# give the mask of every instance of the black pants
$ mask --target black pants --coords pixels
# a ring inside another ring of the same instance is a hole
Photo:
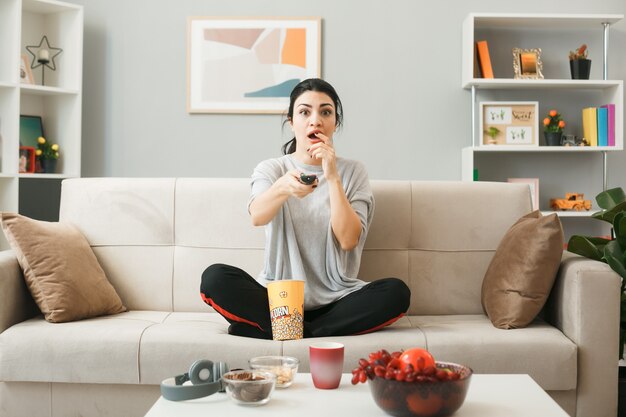
[[[404,282],[396,278],[385,278],[370,283],[358,290],[326,306],[313,310],[304,310],[304,337],[314,337],[352,335],[373,332],[394,322],[405,314],[408,309],[410,301],[410,291]],[[267,289],[247,273],[239,268],[223,264],[213,264],[204,271],[200,288],[202,299],[224,317],[231,325],[229,333],[252,337],[271,338],[271,327]],[[235,328],[240,330],[231,331]]]

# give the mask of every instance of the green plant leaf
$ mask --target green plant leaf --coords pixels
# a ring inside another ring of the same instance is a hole
[[[626,201],[618,204],[609,210],[605,210],[601,212],[595,213],[591,216],[594,218],[605,221],[609,223],[613,224],[615,215],[621,212],[626,211]]]
[[[626,212],[622,211],[622,212],[616,214],[614,218],[613,227],[616,239],[622,247],[626,247]]]
[[[593,214],[592,217],[610,223],[613,227],[616,238],[612,240],[602,238],[579,236],[572,236],[568,243],[568,250],[591,259],[607,263],[621,278],[620,292],[621,296],[620,301],[619,358],[622,359],[624,354],[624,345],[626,341],[626,218],[626,196],[622,188],[615,188],[602,192],[596,196],[596,200],[603,211]]]
[[[626,202],[626,195],[621,187],[617,187],[603,191],[596,196],[596,200],[599,206],[600,207],[606,210],[610,210],[614,207],[621,203]]]
[[[610,242],[610,240],[602,238],[580,236],[578,235],[574,235],[569,239],[567,251],[569,251],[588,258],[599,261],[603,261],[602,259],[604,251],[604,247]]]
[[[607,244],[604,248],[603,260],[605,260],[608,265],[624,279],[626,280],[626,258],[623,247],[619,243],[616,239]]]

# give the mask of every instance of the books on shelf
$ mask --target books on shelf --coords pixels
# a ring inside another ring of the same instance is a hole
[[[607,127],[608,119],[607,112],[607,108],[598,107],[597,110],[597,126],[598,146],[608,146]]]
[[[582,110],[582,115],[583,135],[585,139],[586,139],[590,146],[597,146],[597,109],[594,107],[589,107]]]
[[[607,126],[608,146],[615,146],[615,104],[607,104],[600,107],[607,109]]]
[[[582,110],[582,116],[583,136],[588,142],[590,146],[615,146],[615,104],[607,104],[599,107],[587,107]]]
[[[477,53],[479,66],[482,78],[494,78],[493,70],[491,64],[487,41],[476,41],[476,47]]]

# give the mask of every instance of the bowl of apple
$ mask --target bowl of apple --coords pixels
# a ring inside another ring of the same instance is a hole
[[[391,353],[383,349],[369,354],[369,359],[361,358],[357,367],[353,370],[352,384],[367,382],[374,400],[379,407],[389,415],[401,417],[443,417],[451,415],[462,406],[468,390],[473,372],[471,368],[456,363],[436,361],[426,349],[415,348]]]

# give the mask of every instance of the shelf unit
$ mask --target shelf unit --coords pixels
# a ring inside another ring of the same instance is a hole
[[[1,149],[0,164],[0,211],[22,211],[19,201],[24,197],[20,190],[20,182],[68,178],[81,176],[81,128],[83,37],[83,6],[52,0],[1,0],[0,5],[0,125]],[[45,138],[60,145],[60,155],[55,174],[19,173],[18,160],[20,114],[42,116]],[[30,63],[32,58],[25,47],[29,45],[38,45],[44,35],[48,38],[50,45],[61,48],[63,52],[55,58],[56,71],[46,68],[45,77],[46,86],[42,85],[42,67],[33,69],[34,84],[25,84],[20,82],[19,72],[21,56],[25,53]],[[0,247],[7,247],[2,236]]]
[[[624,149],[623,128],[623,80],[608,80],[608,54],[610,26],[623,19],[623,15],[612,14],[604,15],[473,13],[467,16],[463,24],[462,71],[462,88],[471,91],[471,140],[469,146],[462,149],[462,180],[470,181],[474,180],[474,169],[480,168],[487,156],[502,158],[525,158],[532,162],[533,158],[550,155],[556,167],[561,162],[567,170],[567,162],[560,161],[568,155],[599,155],[602,160],[602,182],[593,187],[595,194],[586,196],[591,197],[607,187],[607,152],[620,152]],[[539,101],[539,119],[552,108],[568,109],[566,132],[582,136],[581,115],[583,107],[598,106],[608,103],[615,103],[615,131],[616,145],[611,147],[589,147],[481,145],[482,135],[479,129],[479,101],[525,101]],[[587,43],[594,43],[593,51],[601,50],[602,59],[592,59],[592,73],[597,62],[601,62],[601,79],[571,80],[568,67],[567,52],[582,43],[580,37]],[[545,79],[513,79],[512,51],[513,47],[530,48],[541,48]],[[487,39],[494,69],[495,79],[474,78],[474,41]],[[592,212],[556,212],[563,217],[591,217]],[[489,180],[506,180],[507,172],[491,173]]]

